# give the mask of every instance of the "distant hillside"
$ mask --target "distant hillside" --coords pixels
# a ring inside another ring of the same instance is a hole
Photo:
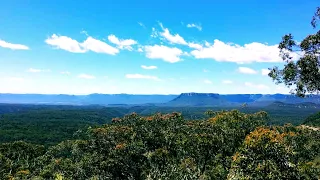
[[[221,106],[225,106],[232,105],[232,103],[223,98],[218,94],[210,93],[182,93],[181,95],[171,101],[165,104],[168,106],[206,106],[210,107]]]
[[[306,98],[300,98],[293,95],[279,94],[228,94],[206,93],[183,93],[179,95],[145,95],[123,94],[100,94],[78,95],[54,95],[32,94],[0,94],[0,103],[17,104],[39,104],[62,105],[91,105],[114,106],[118,107],[135,106],[137,105],[142,106],[181,106],[212,107],[219,106],[223,107],[230,106],[239,106],[244,103],[246,103],[252,107],[263,107],[272,105],[275,102],[280,102],[288,104],[296,104],[307,103],[320,104],[320,96],[316,95],[310,96]]]
[[[43,104],[66,105],[90,105],[94,104],[99,105],[104,105],[115,104],[116,106],[128,104],[136,104],[159,103],[165,103],[177,97],[179,95],[144,95],[122,94],[100,94],[78,95],[55,95],[33,94],[0,94],[0,103],[23,104]]]
[[[312,126],[316,126],[320,127],[320,112],[317,113],[312,115],[307,118],[306,119],[303,124]]]

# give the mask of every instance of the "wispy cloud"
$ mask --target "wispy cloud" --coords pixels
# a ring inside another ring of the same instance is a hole
[[[52,72],[51,71],[50,69],[41,69],[30,68],[26,71],[28,72],[33,73],[48,72]]]
[[[0,39],[0,47],[7,48],[14,50],[29,50],[29,47],[25,45],[20,44],[16,44],[10,43]]]
[[[153,38],[157,38],[159,35],[157,30],[153,27],[152,30],[152,32],[150,36]]]
[[[234,82],[230,80],[223,80],[222,83],[225,84],[232,84]]]
[[[196,50],[191,51],[191,53],[195,58],[200,59],[212,59],[217,61],[226,62],[244,63],[261,62],[282,62],[282,60],[279,56],[279,52],[278,45],[268,45],[260,43],[255,42],[243,45],[243,46],[237,44],[229,43],[225,43],[221,41],[216,39],[213,44],[206,43],[206,47]],[[295,53],[291,53],[295,60],[300,56]]]
[[[263,76],[267,76],[270,72],[270,70],[268,69],[263,69],[262,68],[261,73]]]
[[[138,42],[132,39],[120,39],[118,38],[114,35],[110,35],[109,34],[108,39],[111,43],[116,44],[118,48],[122,49],[126,49],[130,51],[132,51],[133,50],[132,45],[138,44],[136,43]]]
[[[79,73],[78,78],[87,79],[95,79],[95,76],[87,74],[82,73],[84,74],[80,74]]]
[[[45,40],[46,43],[58,49],[60,49],[75,53],[84,53],[90,51],[92,51],[98,53],[103,53],[113,55],[114,55],[120,52],[117,48],[113,47],[102,41],[96,39],[90,36],[82,43],[79,42],[69,37],[65,36],[59,36],[55,34],[53,34],[53,35]]]
[[[125,77],[129,79],[146,79],[158,81],[161,81],[161,79],[156,76],[145,75],[139,74],[126,74]]]
[[[138,22],[138,23],[141,27],[146,28],[146,27],[142,22]]]
[[[187,27],[190,28],[195,28],[199,30],[200,32],[202,30],[202,26],[200,24],[196,24],[192,23],[193,24],[187,24]]]
[[[181,61],[180,57],[183,53],[183,51],[182,50],[175,47],[173,48],[162,45],[154,45],[152,46],[146,46],[144,47],[146,52],[146,57],[152,59],[161,59],[167,62],[174,63]]]
[[[188,43],[184,40],[183,36],[182,38],[179,34],[172,35],[169,30],[168,28],[164,28],[162,24],[163,23],[159,23],[163,31],[164,32],[162,32],[159,34],[171,43],[176,44],[188,45],[186,44]]]
[[[250,68],[246,67],[239,67],[238,70],[238,72],[245,74],[257,74],[257,71],[254,70]]]
[[[157,69],[157,66],[151,66],[141,65],[141,68],[149,70],[156,69]]]

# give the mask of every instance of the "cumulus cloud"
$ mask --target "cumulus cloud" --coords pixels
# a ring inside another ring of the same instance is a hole
[[[268,69],[263,69],[262,68],[261,73],[263,76],[267,76],[270,72],[270,70]]]
[[[187,27],[190,28],[195,28],[199,30],[200,32],[202,29],[201,25],[192,23],[193,24],[187,24]]]
[[[129,79],[147,79],[151,80],[160,81],[161,79],[156,76],[145,75],[139,74],[126,74],[125,77]]]
[[[132,39],[120,39],[118,38],[114,35],[110,35],[109,34],[108,39],[111,43],[116,44],[118,48],[122,49],[126,49],[130,51],[132,51],[133,50],[132,45],[138,44],[136,43],[138,42]]]
[[[151,66],[141,65],[141,68],[149,70],[156,69],[157,69],[157,66]]]
[[[0,39],[0,47],[7,48],[14,50],[29,50],[29,47],[25,45],[20,44],[16,44],[10,43]]]
[[[239,67],[238,70],[238,72],[245,74],[257,74],[257,71],[254,70],[250,68],[246,67]]]
[[[256,84],[249,82],[245,82],[245,84],[244,85],[251,88],[260,89],[269,89],[269,87],[263,84]]]
[[[234,82],[230,80],[223,80],[222,83],[225,84],[232,84]]]
[[[162,45],[155,45],[151,46],[146,46],[144,47],[146,52],[146,57],[152,59],[161,59],[167,62],[174,63],[181,61],[180,57],[183,53],[182,50],[175,47],[173,48]]]
[[[53,35],[45,40],[46,43],[58,49],[60,49],[75,53],[84,53],[90,51],[92,51],[98,53],[103,53],[113,55],[114,55],[120,52],[117,48],[113,47],[102,41],[101,41],[89,36],[83,43],[81,43],[69,37],[65,36],[59,36],[55,34],[53,34]]]
[[[28,72],[33,73],[48,72],[52,72],[51,71],[50,69],[41,69],[30,68],[26,71]]]
[[[237,44],[229,43],[225,43],[221,41],[216,39],[212,45],[206,43],[207,47],[200,49],[191,51],[191,53],[195,58],[200,59],[212,59],[218,61],[232,62],[239,63],[265,62],[282,62],[282,60],[279,56],[279,52],[278,45],[268,45],[260,43],[255,42],[243,45],[243,46]],[[300,56],[293,52],[292,56],[296,59]]]
[[[79,73],[78,78],[87,79],[95,79],[95,76],[87,74],[80,74]]]
[[[207,80],[202,81],[206,84],[212,84],[212,81],[208,80]]]
[[[163,32],[160,32],[160,35],[170,42],[170,43],[177,44],[187,45],[187,43],[184,39],[183,37],[182,37],[178,34],[172,35],[168,29],[169,28],[164,28],[162,24],[160,22],[160,25],[163,30]]]

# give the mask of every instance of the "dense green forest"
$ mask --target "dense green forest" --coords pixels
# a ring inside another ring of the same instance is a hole
[[[26,142],[49,146],[54,145],[63,141],[78,138],[83,136],[83,132],[89,127],[94,127],[109,123],[111,122],[112,118],[122,117],[133,112],[147,116],[152,115],[159,112],[162,113],[180,112],[186,120],[204,120],[208,118],[205,112],[209,111],[219,111],[223,108],[193,107],[162,107],[144,106],[122,107],[108,107],[92,106],[88,107],[76,106],[57,106],[15,105],[0,106],[0,111],[5,114],[0,115],[0,143],[22,140]],[[319,108],[301,108],[293,106],[285,107],[273,106],[263,108],[252,108],[248,107],[239,109],[245,113],[254,113],[262,110],[267,112],[270,117],[267,121],[267,125],[283,125],[287,123],[290,123],[294,125],[299,125],[309,116],[319,111]],[[230,110],[233,108],[225,109],[226,110]]]
[[[241,112],[237,110],[230,111],[208,111],[206,120],[185,120],[180,113],[161,114],[157,113],[151,116],[142,116],[132,113],[121,118],[112,118],[112,122],[101,126],[87,128],[82,135],[72,140],[66,140],[49,147],[18,141],[0,144],[0,179],[320,179],[320,131],[312,129],[307,126],[295,126],[288,124],[281,126],[267,126],[270,117],[263,111],[250,114]],[[94,117],[94,113],[90,114],[86,117]]]

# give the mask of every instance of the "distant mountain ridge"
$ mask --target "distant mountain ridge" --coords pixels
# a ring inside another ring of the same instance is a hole
[[[0,103],[21,104],[43,104],[66,105],[104,105],[115,106],[138,105],[161,106],[197,106],[201,107],[212,106],[238,106],[246,102],[250,106],[268,106],[275,102],[279,102],[289,104],[311,103],[320,105],[320,95],[311,95],[306,98],[300,98],[293,95],[283,94],[228,94],[206,93],[198,93],[192,92],[190,93],[183,93],[179,95],[146,95],[124,94],[100,94],[78,95],[70,95],[60,94],[56,95],[34,94],[0,94]]]

